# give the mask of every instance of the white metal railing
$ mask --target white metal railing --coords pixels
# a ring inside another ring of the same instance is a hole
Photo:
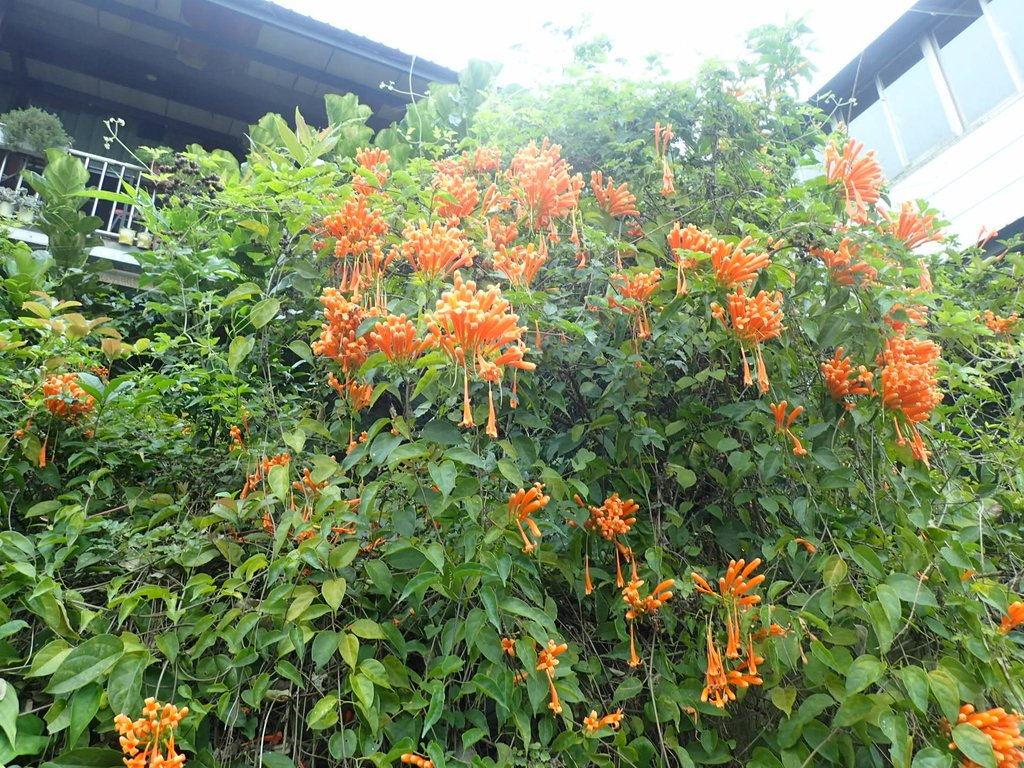
[[[82,161],[90,175],[89,187],[114,193],[125,192],[124,182],[137,188],[142,182],[142,175],[149,170],[141,166],[73,149],[68,152]],[[132,228],[136,217],[135,207],[130,204],[112,202],[93,198],[86,206],[88,213],[101,219],[104,223],[98,230],[98,234],[116,240],[121,227]],[[1,149],[0,154],[0,185],[9,186],[16,190],[26,189],[32,195],[37,196],[26,184],[20,172],[25,169],[41,171],[45,164],[43,159],[8,149]]]

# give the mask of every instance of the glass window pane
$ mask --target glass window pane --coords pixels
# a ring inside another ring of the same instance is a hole
[[[1021,72],[1024,73],[1024,4],[1019,0],[992,0],[989,7],[998,28],[999,34],[1003,35],[1009,46]]]
[[[877,100],[849,123],[849,136],[864,144],[866,150],[874,150],[886,176],[891,179],[899,173],[901,167],[895,143],[881,102]]]
[[[921,59],[891,83],[885,83],[885,92],[887,103],[896,123],[896,130],[902,142],[908,162],[913,162],[953,134],[939,97],[934,79],[926,61]]]
[[[1012,94],[1015,89],[986,20],[980,17],[940,48],[939,55],[943,70],[965,125],[972,123]]]

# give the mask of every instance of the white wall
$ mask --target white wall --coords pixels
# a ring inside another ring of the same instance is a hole
[[[931,158],[899,175],[892,181],[890,198],[895,207],[905,200],[924,199],[941,212],[942,217],[952,222],[948,231],[959,236],[962,244],[972,244],[983,226],[995,231],[1024,216],[1024,97],[1018,96],[994,112],[982,123],[938,149]]]

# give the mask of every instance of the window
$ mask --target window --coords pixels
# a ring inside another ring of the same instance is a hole
[[[1013,93],[1015,88],[986,19],[981,17],[980,7],[972,3],[971,14],[977,16],[972,22],[964,9],[964,15],[954,17],[938,26],[935,31],[941,65],[961,118],[966,126],[973,123]],[[965,28],[963,21],[969,22]]]
[[[921,58],[893,81],[887,80],[887,72],[882,74],[886,100],[895,123],[896,131],[902,143],[906,161],[912,163],[938,144],[952,136],[953,132],[941,102],[935,81],[926,61]],[[895,65],[902,67],[903,61],[896,61]]]
[[[1024,4],[1019,0],[990,0],[989,9],[1000,32],[1004,37],[1020,71],[1024,74]]]
[[[849,127],[849,135],[864,144],[866,148],[874,150],[885,174],[890,179],[899,173],[902,167],[896,146],[883,105],[881,101],[876,101],[850,122]]]

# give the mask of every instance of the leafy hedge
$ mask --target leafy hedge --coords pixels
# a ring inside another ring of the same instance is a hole
[[[244,163],[197,148],[157,173],[155,191],[133,197],[159,246],[140,255],[143,291],[123,294],[103,286],[85,258],[90,222],[54,213],[76,211],[86,181],[58,154],[33,184],[44,190],[62,265],[10,242],[4,246],[0,468],[0,764],[106,767],[162,725],[191,765],[568,766],[739,764],[754,766],[1019,764],[1017,719],[985,709],[1021,707],[1022,428],[1020,254],[946,242],[932,211],[887,200],[871,158],[843,137],[824,134],[825,116],[797,101],[794,79],[806,69],[790,29],[755,32],[750,59],[734,69],[708,66],[692,84],[626,83],[592,72],[573,86],[481,97],[490,70],[471,68],[459,86],[437,88],[400,124],[373,136],[355,99],[328,97],[332,125],[321,131],[271,115],[251,128],[252,150]]]

